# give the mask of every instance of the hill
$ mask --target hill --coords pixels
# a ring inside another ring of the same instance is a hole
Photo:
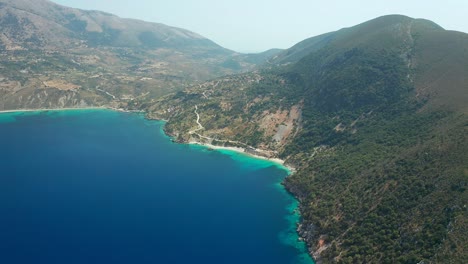
[[[468,256],[465,248],[467,235],[466,214],[468,163],[467,119],[468,73],[468,34],[445,30],[431,21],[396,15],[382,17],[348,28],[306,40],[270,59],[268,68],[244,74],[229,76],[203,83],[157,100],[140,102],[141,107],[147,110],[149,118],[160,118],[168,120],[165,130],[179,142],[197,141],[218,145],[231,145],[246,148],[248,152],[269,157],[280,157],[296,168],[296,172],[285,180],[284,184],[301,202],[302,221],[297,229],[309,245],[310,251],[319,263],[465,263]]]
[[[161,24],[121,18],[111,14],[97,11],[87,11],[65,7],[46,0],[0,0],[0,66],[2,70],[0,76],[0,109],[84,106],[109,104],[118,107],[125,107],[132,99],[140,97],[156,97],[179,89],[189,83],[194,83],[220,76],[247,71],[264,62],[266,58],[241,54],[225,49],[208,39],[190,31]]]

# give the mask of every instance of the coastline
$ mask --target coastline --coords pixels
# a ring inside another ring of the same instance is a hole
[[[27,112],[46,111],[58,111],[77,110],[85,110],[90,109],[88,110],[97,109],[110,109],[106,107],[84,107],[82,108],[48,108],[30,109],[18,109],[4,110],[0,110],[0,113],[6,113],[23,112]]]
[[[259,155],[256,155],[250,152],[246,151],[246,148],[238,147],[230,147],[214,145],[195,141],[185,142],[189,144],[204,146],[211,149],[228,150],[244,154],[245,155],[256,158],[270,161],[284,167],[289,171],[288,175],[293,174],[296,170],[292,166],[286,165],[284,160],[277,158],[270,158]],[[52,108],[25,109],[0,110],[0,114],[4,113],[27,112],[55,111],[60,111],[83,110],[111,110],[121,112],[146,112],[142,110],[127,110],[122,108],[118,108],[103,106],[96,106],[94,107],[82,107]],[[159,119],[164,122],[167,122],[167,120]]]

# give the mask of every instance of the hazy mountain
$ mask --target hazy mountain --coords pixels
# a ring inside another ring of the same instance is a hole
[[[254,68],[257,64],[265,62],[266,58],[252,59],[250,55],[239,54],[221,47],[210,40],[190,31],[161,24],[121,18],[114,15],[98,11],[86,11],[62,6],[46,0],[0,0],[0,65],[3,69],[0,78],[0,91],[3,95],[0,108],[36,107],[61,107],[65,106],[113,104],[125,106],[129,99],[141,96],[157,96],[191,83],[223,75],[241,72]]]
[[[5,40],[9,39],[19,46],[24,48],[37,49],[72,48],[84,40],[87,46],[135,47],[160,48],[164,47],[176,50],[187,48],[192,48],[194,52],[198,52],[197,47],[210,52],[232,54],[233,52],[225,49],[211,41],[193,32],[156,23],[152,23],[131,19],[124,19],[111,14],[98,11],[87,11],[60,6],[49,1],[39,0],[2,0],[2,17],[2,32]]]
[[[196,140],[220,145],[251,146],[249,152],[272,157],[279,156],[295,167],[297,172],[285,180],[286,187],[300,199],[303,220],[298,229],[316,258],[326,263],[464,263],[467,257],[465,246],[467,242],[466,219],[468,144],[467,136],[468,112],[468,34],[445,30],[431,21],[395,15],[378,18],[353,27],[343,29],[306,40],[270,59],[268,69],[213,80],[187,89],[154,102],[140,101],[151,117],[168,119],[166,131],[180,141]],[[200,116],[201,130],[196,120],[196,112]]]

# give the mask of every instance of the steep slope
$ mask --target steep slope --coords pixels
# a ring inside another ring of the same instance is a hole
[[[46,0],[0,0],[0,66],[3,70],[0,75],[0,85],[2,96],[0,103],[0,109],[77,106],[111,104],[124,107],[135,97],[156,97],[182,87],[188,83],[198,82],[219,76],[246,71],[264,62],[266,58],[252,60],[250,56],[236,53],[223,48],[211,41],[193,32],[160,24],[120,18],[114,15],[96,11],[87,11],[65,7]]]
[[[415,37],[415,42],[418,47],[415,51],[413,63],[417,70],[415,73],[415,86],[419,97],[427,97],[431,102],[431,106],[438,106],[455,110],[459,110],[468,113],[468,94],[467,89],[468,59],[468,39],[465,33],[449,31],[432,31]]]
[[[360,263],[466,263],[466,188],[468,172],[468,151],[466,106],[468,91],[468,73],[467,34],[447,31],[430,21],[393,15],[378,18],[356,26],[320,36],[299,44],[270,61],[280,60],[274,68],[215,80],[192,87],[154,102],[141,101],[142,107],[149,112],[149,117],[167,119],[166,131],[181,142],[196,141],[243,147],[256,154],[272,157],[281,157],[296,168],[297,172],[285,180],[286,187],[300,199],[303,219],[297,230],[309,244],[311,253],[319,262]]]

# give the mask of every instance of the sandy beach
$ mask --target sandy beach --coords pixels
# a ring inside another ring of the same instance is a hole
[[[260,159],[267,160],[278,164],[286,168],[292,173],[296,170],[292,167],[285,165],[285,161],[281,159],[277,158],[269,158],[253,154],[245,151],[245,148],[237,147],[230,147],[211,145],[213,144],[202,143],[195,141],[191,141],[187,144],[191,144],[204,146],[212,149],[219,150],[229,150]]]

